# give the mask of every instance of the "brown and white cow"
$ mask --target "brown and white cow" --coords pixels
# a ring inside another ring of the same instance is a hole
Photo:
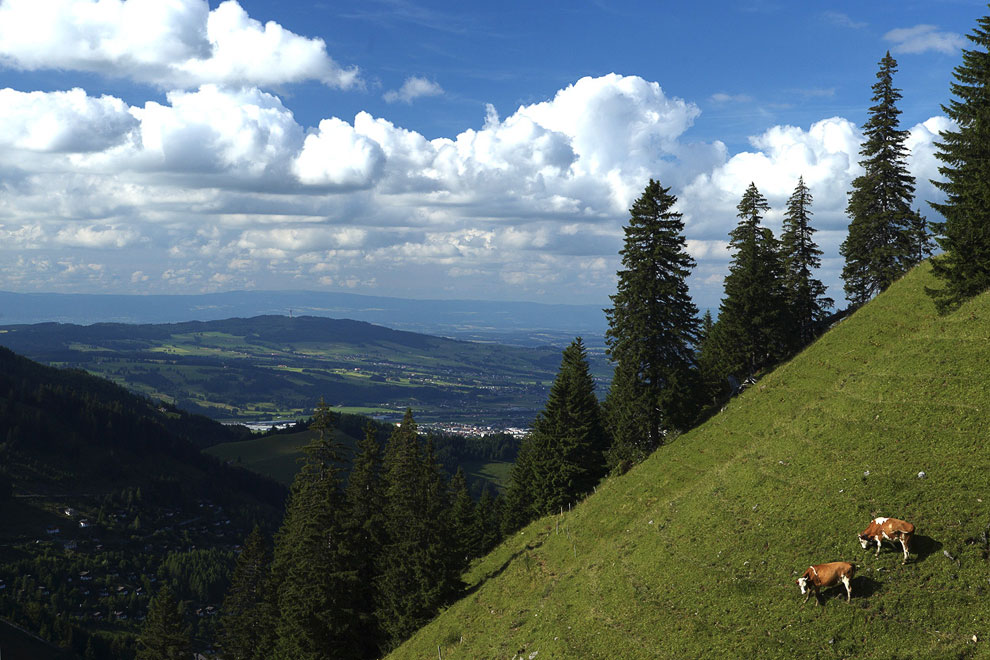
[[[820,604],[819,600],[820,594],[819,589],[833,587],[840,583],[844,585],[847,593],[847,603],[851,598],[851,584],[855,571],[855,566],[846,562],[832,562],[823,564],[809,566],[802,576],[797,579],[797,583],[805,597],[803,604],[807,602],[813,589],[816,597],[816,605]]]
[[[877,547],[876,556],[879,556],[882,541],[886,540],[894,543],[901,542],[904,558],[902,563],[907,563],[910,543],[915,528],[913,524],[905,521],[893,518],[878,517],[872,520],[867,529],[858,535],[862,546],[865,550],[871,542],[875,542]]]

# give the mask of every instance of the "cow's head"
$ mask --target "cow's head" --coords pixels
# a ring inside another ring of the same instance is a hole
[[[867,548],[871,540],[870,536],[861,533],[858,537],[860,542],[863,549]]]
[[[797,579],[797,584],[801,591],[802,596],[807,593],[808,579],[807,577],[802,577]]]

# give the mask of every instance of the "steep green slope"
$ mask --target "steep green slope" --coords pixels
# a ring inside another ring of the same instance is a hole
[[[471,568],[468,594],[389,657],[406,658],[442,658],[767,658],[820,657],[905,658],[990,657],[990,546],[990,454],[986,446],[990,400],[990,294],[979,297],[949,317],[938,318],[922,287],[933,282],[926,263],[835,328],[807,350],[750,388],[704,425],[684,435],[623,477],[610,479],[571,511],[530,525]],[[811,564],[843,559],[859,565],[851,605],[827,590],[822,608],[802,601],[794,579]],[[916,547],[907,566],[888,545],[878,558],[860,548],[856,535],[876,515],[901,517],[917,524]]]

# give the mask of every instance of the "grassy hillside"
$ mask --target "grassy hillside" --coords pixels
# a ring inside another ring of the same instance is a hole
[[[312,441],[317,433],[310,431],[296,433],[271,435],[238,442],[219,444],[205,450],[205,452],[222,460],[229,461],[271,478],[287,486],[291,485],[305,455],[302,449]],[[357,444],[357,439],[338,431],[334,433],[336,439],[352,450]]]
[[[442,658],[775,658],[814,657],[909,658],[990,657],[990,450],[986,447],[990,406],[990,294],[973,301],[949,317],[937,317],[922,288],[932,282],[927,265],[914,271],[791,361],[750,388],[704,425],[683,436],[623,477],[610,479],[569,513],[535,522],[471,568],[468,594],[389,657],[402,658]],[[805,604],[794,581],[811,563],[847,560],[859,565],[851,605],[825,591],[823,607]],[[909,564],[902,566],[900,552],[886,546],[879,558],[860,548],[856,535],[876,515],[900,517],[916,523],[916,547]]]

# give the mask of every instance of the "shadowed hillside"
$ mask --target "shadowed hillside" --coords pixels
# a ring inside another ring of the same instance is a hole
[[[281,485],[203,454],[199,448],[246,436],[248,430],[228,427],[134,395],[120,387],[77,370],[54,369],[31,361],[0,346],[0,656],[13,660],[76,657],[116,659],[133,657],[135,637],[148,610],[150,596],[164,582],[172,585],[188,605],[197,650],[205,648],[212,637],[211,621],[192,613],[219,606],[232,570],[236,550],[256,522],[271,530],[279,519],[287,490]],[[31,636],[36,635],[64,649],[64,653]]]
[[[569,513],[536,521],[471,568],[468,594],[389,657],[436,658],[439,645],[443,658],[641,658],[762,657],[962,658],[990,656],[990,453],[986,448],[990,394],[990,293],[940,318],[922,288],[933,283],[926,263],[825,335],[821,340],[750,388],[704,425],[681,437],[621,478],[609,479]],[[804,604],[794,580],[811,564],[835,560],[858,563],[851,605],[827,589],[821,607]],[[856,535],[876,515],[900,517],[916,523],[917,533],[910,563],[902,566],[900,551],[886,546],[878,558],[860,548]]]

